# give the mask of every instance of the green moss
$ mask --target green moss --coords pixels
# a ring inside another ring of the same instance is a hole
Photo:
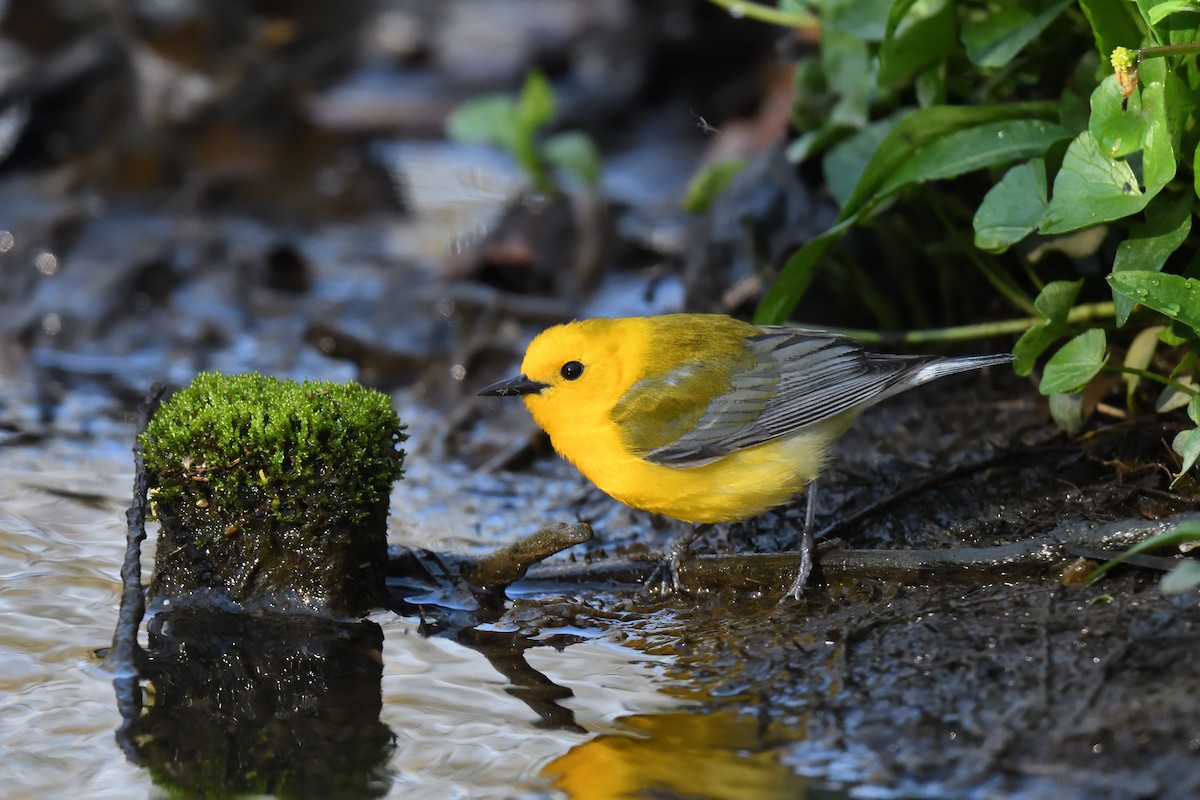
[[[261,521],[304,529],[311,520],[336,518],[353,527],[378,516],[380,505],[385,509],[393,482],[402,476],[404,428],[386,396],[357,384],[280,380],[255,373],[235,375],[204,373],[162,405],[141,436],[158,516],[181,516],[200,527],[219,522],[225,535],[235,534],[240,524]]]

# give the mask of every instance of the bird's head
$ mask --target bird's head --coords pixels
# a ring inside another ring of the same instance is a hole
[[[606,419],[609,411],[636,380],[643,353],[636,331],[630,330],[626,320],[595,319],[575,322],[550,328],[538,335],[528,347],[518,376],[493,384],[480,391],[480,395],[521,396],[537,422],[554,437],[557,429],[576,420]]]

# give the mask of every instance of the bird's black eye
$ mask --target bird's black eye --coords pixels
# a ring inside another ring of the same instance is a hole
[[[574,380],[580,377],[584,368],[580,362],[576,361],[569,361],[562,366],[560,373],[565,380]]]

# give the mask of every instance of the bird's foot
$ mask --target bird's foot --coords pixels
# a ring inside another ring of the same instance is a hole
[[[682,563],[681,559],[672,551],[661,559],[645,583],[645,590],[650,591],[655,591],[662,596],[667,596],[684,591],[679,572]]]
[[[690,545],[699,535],[711,526],[702,524],[697,525],[686,531],[675,539],[646,582],[645,587],[648,591],[657,588],[660,595],[665,596],[685,591],[680,574],[681,567],[690,559]]]
[[[806,586],[812,571],[814,545],[811,527],[806,525],[805,529],[802,535],[800,548],[801,556],[797,574],[791,585],[780,600],[781,604],[789,598],[798,601]]]

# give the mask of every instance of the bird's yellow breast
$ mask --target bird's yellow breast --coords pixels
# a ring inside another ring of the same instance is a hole
[[[576,413],[571,425],[557,425],[538,419],[549,434],[557,452],[573,464],[601,490],[627,505],[692,523],[716,523],[748,518],[793,499],[818,473],[832,442],[850,421],[816,425],[795,435],[741,450],[701,466],[686,468],[663,466],[632,455],[621,441],[617,427],[603,417],[588,419]]]

